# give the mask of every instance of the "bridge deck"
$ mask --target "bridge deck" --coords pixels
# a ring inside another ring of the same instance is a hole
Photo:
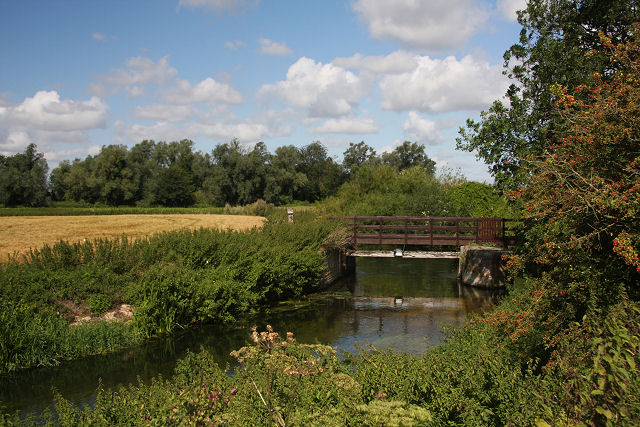
[[[404,251],[401,258],[431,259],[458,259],[460,254],[459,252],[446,252],[424,251]],[[347,256],[360,257],[388,258],[392,258],[396,257],[394,251],[370,251],[356,250],[347,252]]]

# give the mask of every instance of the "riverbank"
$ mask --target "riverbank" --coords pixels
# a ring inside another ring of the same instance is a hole
[[[294,224],[289,224],[283,214],[276,213],[263,228],[240,232],[205,229],[169,232],[133,241],[125,237],[117,240],[95,240],[75,243],[61,242],[32,252],[21,262],[13,262],[0,266],[0,302],[2,306],[0,328],[0,373],[27,367],[52,365],[60,361],[135,345],[152,336],[168,333],[191,324],[232,321],[243,314],[284,299],[300,296],[317,290],[324,268],[324,259],[320,251],[320,245],[331,230],[331,225],[308,214],[299,215]],[[89,305],[92,315],[98,315],[120,304],[128,304],[136,308],[131,323],[93,322],[71,327],[72,316],[65,302]]]

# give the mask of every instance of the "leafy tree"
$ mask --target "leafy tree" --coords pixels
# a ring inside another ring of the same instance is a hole
[[[165,206],[191,206],[195,201],[194,193],[195,188],[191,181],[191,179],[178,165],[173,165],[166,168],[161,168],[155,181],[152,188],[154,196],[154,203]]]
[[[133,146],[129,151],[126,157],[127,168],[129,169],[129,176],[132,195],[131,200],[137,203],[150,204],[152,197],[150,187],[151,182],[156,166],[154,162],[154,157],[156,145],[153,140],[145,140]]]
[[[100,189],[100,201],[115,206],[132,203],[135,196],[135,189],[132,182],[132,171],[127,168],[127,150],[126,146],[120,145],[111,145],[107,146],[103,146],[101,151],[95,160],[93,175],[98,182]]]
[[[357,144],[349,143],[349,147],[344,151],[342,165],[346,173],[349,175],[353,174],[358,168],[365,164],[370,164],[379,160],[374,149],[366,144],[363,140]]]
[[[19,153],[12,156],[0,156],[0,203],[9,206],[15,206],[19,205],[30,206],[41,206],[46,204],[48,195],[47,186],[47,176],[48,166],[43,154],[38,152],[36,144],[29,144],[23,153]]]
[[[555,88],[557,119],[555,135],[547,141],[548,148],[545,157],[527,159],[531,179],[514,193],[514,197],[523,201],[525,211],[526,241],[520,254],[510,258],[508,264],[515,273],[526,272],[529,278],[523,285],[522,297],[518,303],[520,310],[500,313],[498,323],[507,328],[518,351],[538,357],[542,364],[552,358],[558,341],[570,334],[575,341],[583,340],[590,320],[603,319],[620,303],[640,300],[640,226],[637,220],[640,209],[640,111],[640,44],[637,39],[616,45],[603,34],[603,46],[598,53],[607,55],[616,71],[606,78],[596,73],[589,82],[571,90],[559,86]],[[630,34],[640,35],[637,29],[630,29]],[[623,368],[613,361],[612,369]]]
[[[63,160],[51,173],[49,180],[50,181],[51,195],[53,200],[60,201],[64,200],[68,197],[70,190],[69,176],[71,171],[71,163],[67,160]]]
[[[300,190],[308,185],[308,179],[305,173],[299,171],[300,167],[301,157],[300,150],[296,147],[291,145],[276,148],[275,155],[271,156],[270,168],[267,179],[264,197],[269,203],[283,204],[292,202]]]
[[[300,149],[300,161],[297,168],[297,171],[306,175],[307,179],[307,184],[301,188],[296,195],[296,199],[312,202],[326,197],[330,194],[333,194],[343,182],[341,167],[328,156],[326,148],[318,140]]]
[[[458,148],[474,152],[488,164],[498,186],[502,189],[513,189],[527,180],[527,172],[522,167],[522,160],[529,155],[542,155],[548,147],[549,138],[555,130],[554,96],[551,89],[554,84],[573,87],[585,82],[596,71],[606,78],[611,75],[616,66],[607,60],[606,55],[594,49],[599,45],[598,32],[602,32],[614,42],[623,42],[630,37],[629,25],[640,19],[640,10],[637,0],[529,0],[527,8],[519,14],[518,20],[522,26],[519,42],[504,53],[505,74],[516,81],[506,92],[507,103],[495,101],[488,111],[481,113],[480,121],[467,120],[466,129],[461,127]]]
[[[419,166],[423,168],[431,175],[435,175],[435,162],[426,155],[424,145],[418,144],[414,142],[405,141],[390,153],[383,153],[382,158],[383,164],[387,164],[401,171],[409,168],[413,166]]]

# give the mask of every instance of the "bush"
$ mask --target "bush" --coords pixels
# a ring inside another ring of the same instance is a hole
[[[93,294],[88,300],[89,307],[92,315],[97,316],[102,316],[106,311],[110,309],[113,303],[112,299],[108,295],[102,294]]]

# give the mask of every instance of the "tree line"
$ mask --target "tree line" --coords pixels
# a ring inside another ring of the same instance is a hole
[[[272,154],[261,141],[250,149],[244,147],[235,139],[228,143],[217,145],[209,154],[195,150],[193,141],[185,139],[169,142],[145,140],[129,148],[124,145],[104,145],[99,154],[80,159],[62,161],[47,177],[48,167],[46,160],[32,143],[23,152],[10,156],[0,156],[0,204],[7,206],[43,206],[52,201],[70,201],[94,204],[142,206],[190,206],[196,203],[216,206],[249,204],[259,199],[278,205],[299,201],[313,202],[335,194],[340,186],[349,180],[360,167],[367,166],[376,167],[385,165],[399,171],[415,166],[422,167],[430,177],[435,174],[435,162],[426,155],[424,145],[406,141],[391,152],[379,154],[364,142],[351,143],[344,153],[344,160],[340,164],[329,156],[326,147],[320,142],[316,141],[302,147],[290,145],[278,147]]]

